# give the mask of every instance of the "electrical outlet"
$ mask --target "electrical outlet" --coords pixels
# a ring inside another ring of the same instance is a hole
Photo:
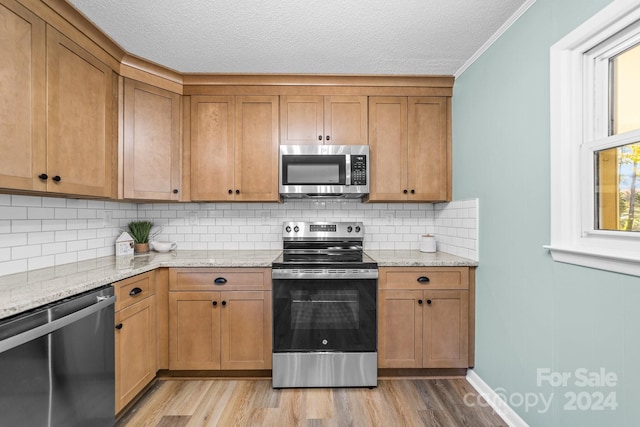
[[[268,225],[269,223],[270,217],[271,219],[270,212],[268,211],[262,211],[260,212],[261,224],[264,225]]]
[[[187,215],[189,225],[198,225],[199,220],[198,219],[198,215],[196,211],[189,211]]]
[[[103,211],[103,226],[111,226],[113,218],[113,212],[108,210],[107,211]]]
[[[393,224],[393,221],[395,217],[395,212],[393,211],[382,211],[381,215],[383,219],[385,219],[386,224],[389,225]]]

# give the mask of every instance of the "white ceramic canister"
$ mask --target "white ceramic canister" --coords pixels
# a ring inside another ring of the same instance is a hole
[[[420,252],[436,252],[436,240],[434,236],[429,234],[425,234],[427,235],[421,235],[420,238]]]

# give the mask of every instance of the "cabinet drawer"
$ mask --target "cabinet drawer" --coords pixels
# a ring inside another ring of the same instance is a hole
[[[469,267],[392,267],[384,268],[380,268],[379,287],[383,289],[468,289],[469,285]]]
[[[201,290],[205,291],[220,290],[267,290],[271,289],[271,277],[270,268],[173,268],[169,272],[170,278],[170,283],[169,287],[170,291],[189,290]]]
[[[118,311],[135,303],[155,293],[153,282],[155,271],[151,271],[114,283],[115,292],[116,298],[115,311]]]

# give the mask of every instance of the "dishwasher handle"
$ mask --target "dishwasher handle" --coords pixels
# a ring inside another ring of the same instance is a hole
[[[23,344],[53,332],[79,320],[85,317],[89,316],[114,304],[116,300],[115,296],[97,297],[95,303],[87,307],[45,324],[7,338],[0,341],[0,353],[4,352]]]

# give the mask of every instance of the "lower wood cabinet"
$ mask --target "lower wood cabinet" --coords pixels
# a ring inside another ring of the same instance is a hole
[[[270,286],[270,276],[267,269],[228,269],[224,270],[208,269],[173,269],[170,273],[169,316],[169,369],[174,370],[257,370],[271,369],[271,291],[264,288]],[[222,288],[230,290],[212,290],[217,288]]]
[[[130,402],[155,378],[157,370],[157,334],[156,299],[153,280],[155,272],[150,272],[135,276],[114,284],[117,297],[115,319],[115,386],[116,394],[115,413],[119,412]]]
[[[468,267],[462,268],[382,268],[380,274],[380,281],[378,327],[379,368],[465,368],[471,365],[470,346],[471,340],[470,325],[471,314]]]

